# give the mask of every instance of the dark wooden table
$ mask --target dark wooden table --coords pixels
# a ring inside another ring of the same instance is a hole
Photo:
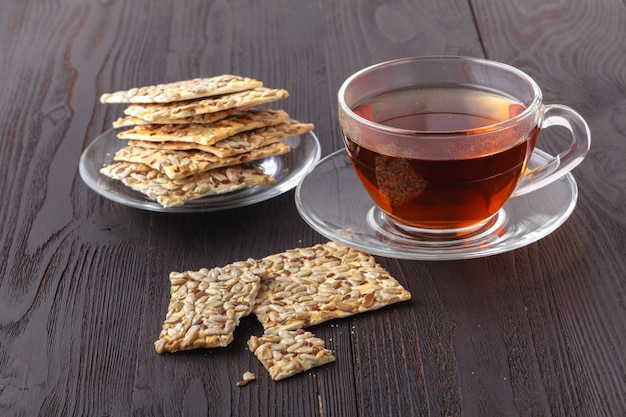
[[[273,0],[161,1],[62,0],[57,2],[4,0],[0,8],[0,416],[177,416],[626,416],[626,6],[623,0],[425,1],[301,1]],[[246,75],[290,91],[291,96],[280,105],[294,117],[315,123],[324,156],[342,147],[337,118],[336,93],[342,81],[358,69],[387,59],[426,54],[472,55],[502,61],[523,69],[539,82],[548,103],[563,103],[576,109],[587,119],[593,135],[592,152],[574,172],[581,193],[574,213],[558,230],[536,243],[505,254],[471,260],[432,262],[376,258],[414,295],[411,302],[318,326],[313,330],[336,352],[336,363],[274,383],[244,343],[262,329],[252,316],[244,319],[230,347],[157,356],[153,346],[168,306],[169,272],[219,266],[246,257],[257,257],[327,241],[299,218],[292,191],[260,204],[221,212],[193,214],[156,213],[130,208],[100,197],[82,182],[77,171],[82,150],[120,115],[120,108],[99,104],[101,93],[135,86],[227,73]],[[244,387],[234,386],[246,369],[255,372],[258,380]]]

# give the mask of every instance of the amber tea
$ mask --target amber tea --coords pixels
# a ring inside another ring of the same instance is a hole
[[[505,204],[509,199],[530,193],[562,178],[583,160],[590,147],[590,131],[584,119],[571,108],[558,104],[543,104],[540,87],[529,75],[509,65],[479,58],[451,56],[418,56],[387,61],[359,70],[346,79],[338,91],[339,122],[344,135],[345,146],[354,170],[376,205],[386,216],[372,208],[367,215],[368,226],[389,236],[432,243],[436,246],[479,238],[484,235],[497,236],[507,226],[511,213]],[[534,150],[539,130],[559,126],[571,132],[571,142],[555,157]]]
[[[513,118],[524,111],[525,107],[514,99],[485,90],[462,86],[406,88],[384,93],[359,103],[352,109],[354,113],[368,120],[390,127],[430,134],[428,148],[407,146],[399,149],[385,149],[376,137],[344,137],[347,151],[356,173],[369,194],[378,206],[397,222],[413,227],[432,229],[460,229],[472,226],[493,216],[504,204],[516,187],[537,139],[538,128],[520,134],[515,128],[501,129],[496,140],[480,142],[480,133],[493,130],[493,125]],[[453,150],[446,139],[452,132],[458,138],[459,134],[468,136],[466,140],[456,141]],[[510,144],[503,148],[502,143]]]

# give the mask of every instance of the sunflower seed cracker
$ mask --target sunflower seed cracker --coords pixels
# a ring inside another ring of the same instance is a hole
[[[318,324],[330,320],[349,316],[367,311],[379,309],[385,306],[410,299],[412,295],[404,288],[368,254],[331,241],[308,248],[293,249],[263,258],[262,265],[269,272],[264,275],[253,311],[265,329],[283,329],[292,330]]]
[[[250,259],[211,269],[204,268],[197,271],[175,272],[170,273],[170,298],[167,313],[158,339],[154,344],[158,354],[201,348],[225,347],[233,340],[233,333],[241,318],[250,314],[259,286],[260,278],[255,267],[256,261]]]
[[[287,120],[288,115],[285,111],[266,109],[254,109],[235,114],[210,124],[179,124],[163,125],[159,124],[147,125],[140,125],[128,130],[121,131],[117,136],[121,139],[131,139],[149,141],[174,141],[191,142],[206,145],[210,145],[239,133],[267,126],[277,125]]]
[[[273,380],[278,381],[319,366],[336,360],[331,350],[325,348],[325,343],[322,339],[315,337],[313,333],[301,329],[292,331],[284,330],[266,331],[262,337],[252,336],[248,341],[248,346],[250,350],[260,361],[267,370]]]
[[[190,150],[194,149],[209,152],[221,158],[225,158],[235,155],[244,153],[275,143],[292,136],[301,135],[313,129],[315,125],[308,123],[301,123],[297,121],[289,121],[275,126],[271,126],[241,133],[222,140],[212,145],[203,145],[192,143],[172,141],[160,142],[156,142],[133,140],[128,140],[128,145],[141,147],[174,150]]]
[[[160,119],[167,119],[188,117],[200,114],[211,113],[239,107],[250,107],[273,102],[288,97],[288,91],[281,89],[274,89],[262,87],[235,93],[184,102],[178,102],[159,104],[131,104],[123,111],[126,115],[135,117],[152,122],[156,122]]]
[[[181,151],[131,146],[124,147],[115,154],[114,160],[138,163],[146,165],[163,173],[170,179],[177,179],[204,172],[213,169],[236,165],[286,153],[290,151],[290,147],[279,142],[241,154],[223,158],[207,152],[196,150]]]
[[[270,185],[275,183],[275,178],[265,174],[258,167],[243,165],[238,165],[215,169],[183,178],[174,180],[169,179],[165,174],[146,165],[128,162],[119,162],[114,164],[108,165],[101,169],[100,173],[106,176],[120,181],[132,189],[139,192],[156,201],[164,207],[173,207],[182,205],[188,201],[211,195],[222,194],[251,186],[262,185]]]
[[[141,125],[164,124],[196,124],[200,123],[204,124],[209,123],[213,123],[226,117],[241,109],[239,108],[235,108],[233,109],[225,110],[212,113],[201,114],[177,119],[160,119],[152,122],[131,116],[120,117],[112,123],[113,128],[131,127]]]
[[[225,74],[219,76],[208,78],[198,78],[170,83],[147,86],[109,93],[103,94],[99,100],[103,103],[167,103],[238,92],[263,86],[260,81],[235,75]]]

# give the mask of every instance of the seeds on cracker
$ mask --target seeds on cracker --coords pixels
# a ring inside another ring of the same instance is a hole
[[[301,123],[296,120],[262,128],[232,136],[205,148],[205,150],[214,154],[220,157],[226,157],[242,153],[249,152],[250,150],[271,144],[293,136],[301,135],[313,129],[314,125],[310,123]]]
[[[256,261],[249,259],[213,269],[204,268],[197,271],[175,272],[170,273],[170,297],[168,311],[158,339],[155,343],[155,349],[159,354],[199,348],[224,347],[233,340],[233,333],[241,318],[250,314],[259,287],[260,277],[255,268]]]
[[[145,120],[156,123],[159,119],[173,119],[194,116],[200,114],[211,113],[236,108],[247,108],[273,102],[288,97],[288,91],[281,89],[274,89],[263,87],[254,88],[254,89],[212,97],[182,102],[176,102],[160,104],[132,104],[125,109],[124,113],[129,116],[133,116]]]
[[[289,137],[303,134],[313,129],[315,125],[308,123],[301,123],[297,121],[289,121],[275,126],[271,126],[241,133],[222,140],[212,145],[203,145],[192,143],[174,141],[156,142],[133,140],[128,141],[128,146],[135,146],[147,148],[152,148],[172,150],[190,150],[194,149],[209,152],[221,158],[229,157],[234,155],[241,154],[278,142]]]
[[[132,127],[118,134],[118,138],[127,140],[128,146],[117,152],[114,159],[118,162],[100,170],[103,175],[119,180],[126,185],[167,207],[173,207],[207,195],[222,194],[250,186],[275,184],[276,180],[255,167],[241,165],[248,162],[289,152],[291,148],[277,142],[288,137],[305,133],[313,129],[313,124],[303,124],[294,120],[288,121],[289,116],[285,111],[251,108],[289,97],[287,90],[267,88],[260,81],[235,75],[227,74],[210,78],[202,78],[135,88],[102,95],[102,103],[128,103],[124,116],[113,122],[114,128]]]
[[[235,114],[210,124],[180,124],[162,125],[158,124],[148,125],[139,125],[129,130],[121,131],[117,136],[121,139],[132,139],[157,142],[170,141],[191,142],[206,145],[210,145],[239,133],[267,126],[277,125],[288,119],[288,113],[279,110],[259,109],[246,111]]]
[[[266,257],[262,261],[263,266],[268,272],[264,275],[253,311],[265,329],[284,329],[291,330],[318,324],[326,321],[380,308],[401,301],[409,300],[411,296],[386,270],[379,265],[371,255],[333,242],[329,242],[308,248],[294,249]]]
[[[206,347],[226,346],[233,338],[233,332],[241,317],[253,311],[264,327],[264,334],[259,337],[252,335],[247,343],[250,350],[266,368],[273,380],[278,381],[336,360],[333,352],[325,347],[325,342],[303,327],[329,320],[379,308],[397,302],[410,299],[410,294],[369,255],[331,241],[324,244],[289,250],[257,260],[251,259],[230,264],[225,267],[180,273],[174,272],[170,275],[171,293],[167,316],[154,347],[158,353]],[[236,386],[243,387],[256,378],[251,372],[246,372]]]
[[[262,337],[253,336],[247,341],[250,349],[268,371],[272,379],[276,381],[281,380],[321,365],[335,361],[335,357],[330,350],[325,348],[325,343],[322,339],[315,337],[313,333],[301,329],[293,331],[283,330],[267,330]]]
[[[170,83],[147,86],[126,90],[103,94],[99,100],[103,103],[167,103],[238,92],[263,86],[260,81],[235,75],[225,74],[219,76],[208,78],[198,78]]]
[[[224,118],[232,114],[239,109],[235,108],[221,111],[174,119],[160,119],[152,122],[131,116],[121,117],[112,123],[113,127],[116,128],[128,127],[140,125],[165,124],[169,125],[174,124],[180,124],[184,125],[189,124],[206,124],[215,122]]]
[[[138,163],[146,165],[163,173],[170,179],[178,179],[197,174],[213,169],[241,164],[274,156],[282,155],[290,151],[290,147],[280,142],[260,148],[254,149],[246,153],[223,158],[218,157],[210,153],[196,150],[185,151],[163,150],[152,148],[145,148],[130,146],[123,148],[115,154],[114,160]]]
[[[108,165],[101,169],[100,173],[113,179],[119,180],[128,187],[145,195],[149,198],[156,201],[164,207],[173,207],[182,205],[186,202],[210,195],[222,194],[251,186],[262,185],[270,185],[275,183],[275,179],[254,166],[238,165],[215,169],[175,180],[170,179],[164,174],[146,165],[128,162],[119,162],[114,164]]]

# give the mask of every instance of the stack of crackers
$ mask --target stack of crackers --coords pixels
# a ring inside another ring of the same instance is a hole
[[[196,271],[170,273],[171,291],[168,311],[155,347],[158,353],[227,346],[233,339],[233,333],[241,318],[253,312],[264,327],[264,335],[253,336],[248,340],[249,349],[261,362],[274,380],[280,380],[335,360],[333,352],[325,348],[325,342],[304,328],[327,321],[381,308],[411,298],[411,294],[404,288],[368,254],[331,241],[306,248],[292,249],[257,260],[249,259],[224,266]]]
[[[287,153],[291,149],[282,140],[295,135],[301,135],[313,129],[315,125],[294,120],[284,111],[256,107],[287,98],[288,92],[282,89],[265,88],[260,81],[235,75],[222,75],[210,78],[200,78],[103,94],[101,103],[128,103],[123,116],[113,123],[113,128],[126,128],[117,134],[118,138],[128,143],[113,156],[116,162],[101,168],[101,174],[120,181],[165,207],[181,206],[188,201],[209,195],[222,194],[251,186],[275,184],[275,179],[250,162]]]

